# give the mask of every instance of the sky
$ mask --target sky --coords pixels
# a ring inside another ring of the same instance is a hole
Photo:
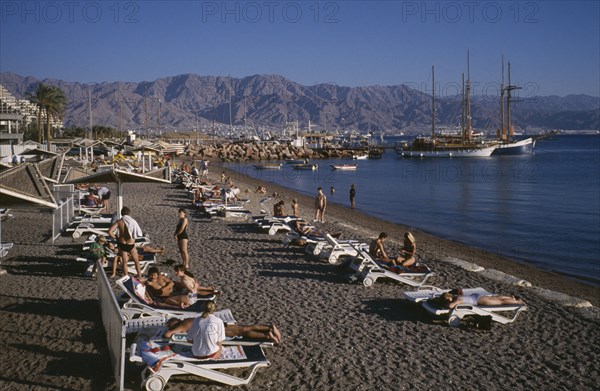
[[[258,74],[277,74],[304,85],[331,83],[342,86],[389,85],[407,84],[424,92],[431,92],[431,66],[434,65],[437,94],[455,95],[463,73],[467,73],[467,50],[470,54],[470,71],[475,95],[496,94],[501,76],[502,56],[511,63],[511,82],[523,88],[519,94],[526,97],[578,94],[600,96],[600,1],[208,1],[0,1],[0,71],[41,78],[56,78],[71,82],[153,81],[159,78],[189,73],[204,75],[243,77]]]

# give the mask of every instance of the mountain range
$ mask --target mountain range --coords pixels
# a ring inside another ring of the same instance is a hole
[[[0,74],[0,83],[15,97],[22,99],[40,83],[59,86],[67,95],[68,105],[64,118],[65,126],[87,126],[89,122],[89,104],[91,99],[93,124],[125,129],[159,128],[163,131],[177,130],[207,129],[213,121],[222,124],[232,123],[237,126],[282,128],[289,121],[298,121],[300,129],[307,129],[309,122],[318,130],[351,130],[396,133],[425,133],[431,128],[431,94],[405,85],[348,87],[331,84],[302,85],[277,75],[257,75],[240,78],[205,76],[189,74],[161,78],[150,82],[108,82],[89,84],[53,79],[42,79],[5,72]],[[555,96],[517,97],[511,106],[513,124],[516,130],[551,129],[564,129],[579,130],[600,129],[600,98],[586,95],[570,95],[563,97]],[[474,128],[492,132],[499,127],[499,97],[495,95],[479,96],[472,100],[472,121]],[[440,96],[436,94],[436,117],[438,125],[453,128],[459,125],[461,114],[460,96]]]

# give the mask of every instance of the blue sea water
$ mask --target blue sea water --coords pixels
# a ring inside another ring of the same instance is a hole
[[[381,160],[318,160],[319,170],[314,172],[293,170],[289,167],[279,170],[255,170],[252,165],[229,164],[228,167],[254,177],[275,183],[308,195],[315,195],[317,186],[323,187],[330,202],[349,205],[348,193],[351,184],[355,184],[357,209],[381,219],[414,227],[450,239],[483,249],[544,269],[579,278],[596,285],[600,284],[600,135],[560,135],[555,138],[538,141],[533,155],[506,156],[466,159],[420,159],[400,158],[392,151],[387,151]],[[356,171],[341,172],[330,169],[329,165],[339,163],[359,163]],[[331,196],[328,189],[333,186],[337,191]]]

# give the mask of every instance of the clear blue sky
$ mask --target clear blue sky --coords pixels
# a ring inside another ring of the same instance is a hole
[[[347,86],[411,84],[422,90],[429,89],[431,64],[436,66],[436,80],[449,94],[466,68],[466,51],[471,51],[471,74],[476,94],[485,93],[483,86],[497,84],[500,78],[501,54],[511,61],[513,82],[525,87],[524,95],[558,95],[579,94],[600,95],[600,9],[598,1],[430,1],[231,1],[93,1],[57,2],[0,0],[0,71],[45,78],[57,78],[74,82],[150,81],[162,77],[188,73],[241,77],[257,74],[278,74],[302,84],[331,83]]]

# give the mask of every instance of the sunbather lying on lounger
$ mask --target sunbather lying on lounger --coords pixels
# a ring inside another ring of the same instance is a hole
[[[278,344],[282,341],[282,335],[275,325],[231,325],[229,324],[224,326],[225,328],[225,335],[229,337],[242,337],[251,339],[268,340]],[[170,338],[174,334],[183,333],[187,333],[192,325],[194,318],[179,319],[175,318],[171,318],[167,322],[168,331],[163,334],[163,337]]]
[[[436,305],[443,306],[452,309],[461,304],[489,306],[510,305],[525,305],[524,301],[518,297],[514,296],[490,295],[478,294],[462,295],[460,290],[451,290],[453,291],[443,293],[441,296],[430,300],[435,302]]]
[[[184,308],[190,305],[188,294],[173,294],[175,285],[175,283],[167,277],[159,273],[159,270],[155,265],[148,270],[148,279],[145,284],[146,286],[146,293],[150,295],[154,303],[162,303],[174,306],[180,308]]]
[[[174,267],[175,275],[180,278],[180,281],[175,283],[176,289],[181,290],[188,293],[196,294],[200,296],[207,296],[211,295],[220,294],[221,292],[212,287],[207,287],[201,286],[197,280],[195,279],[193,274],[182,265],[181,264]]]

